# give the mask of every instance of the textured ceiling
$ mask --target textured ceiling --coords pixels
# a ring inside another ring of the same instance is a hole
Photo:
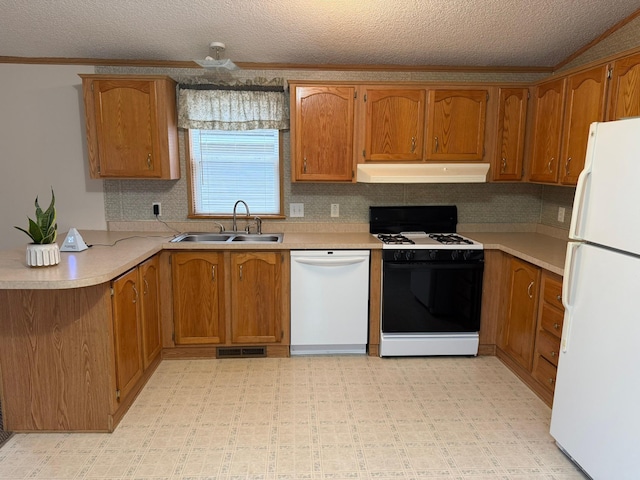
[[[159,60],[164,61],[186,61],[207,56],[211,41],[222,41],[228,46],[224,55],[237,62],[316,64],[503,66],[554,66],[639,8],[639,0],[257,0],[0,0],[0,56]]]

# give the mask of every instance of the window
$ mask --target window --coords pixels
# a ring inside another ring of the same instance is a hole
[[[232,215],[235,201],[242,199],[247,203],[252,215],[270,216],[280,216],[282,212],[282,197],[281,193],[282,173],[280,151],[280,136],[278,130],[256,130],[230,131],[189,129],[189,146],[191,194],[191,217],[224,216]]]

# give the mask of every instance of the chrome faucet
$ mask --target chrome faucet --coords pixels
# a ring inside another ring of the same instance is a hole
[[[232,229],[234,232],[238,232],[237,227],[236,212],[238,204],[241,203],[245,206],[246,212],[246,217],[249,218],[250,216],[249,208],[247,204],[242,200],[238,200],[234,205],[233,212]]]

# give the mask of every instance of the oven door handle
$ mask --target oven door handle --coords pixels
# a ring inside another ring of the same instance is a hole
[[[402,269],[409,270],[419,268],[438,269],[443,270],[466,269],[470,269],[474,270],[479,269],[483,269],[484,265],[484,262],[450,262],[446,263],[442,262],[416,262],[398,263],[391,261],[384,262],[385,267],[397,269]]]

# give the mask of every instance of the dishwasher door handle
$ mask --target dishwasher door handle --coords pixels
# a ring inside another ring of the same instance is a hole
[[[364,262],[369,258],[355,257],[322,258],[306,257],[297,257],[292,259],[292,261],[303,264],[315,266],[331,267],[352,265]]]

